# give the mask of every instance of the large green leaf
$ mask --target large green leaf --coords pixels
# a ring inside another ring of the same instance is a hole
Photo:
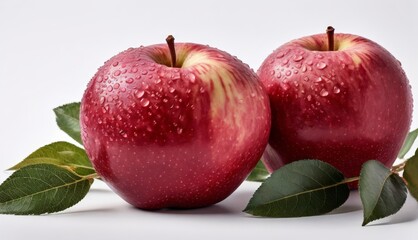
[[[408,182],[407,187],[413,197],[417,200],[418,200],[418,157],[417,153],[406,162],[403,174],[404,179]]]
[[[80,105],[79,101],[74,103],[70,103],[70,104],[63,105],[52,110],[55,112],[57,125],[58,125],[61,130],[62,130],[79,143],[83,144],[81,139],[80,128],[79,118],[80,110]]]
[[[92,178],[83,178],[63,168],[54,165],[46,164],[38,164],[24,167],[13,173],[0,187],[0,213],[5,214],[28,215],[37,215],[45,213],[51,213],[61,211],[74,205],[84,198],[89,190],[93,180]]]
[[[418,129],[414,129],[416,130],[410,132],[407,136],[401,149],[398,155],[398,158],[404,158],[407,153],[408,153],[412,146],[418,135]]]
[[[8,170],[16,170],[26,166],[43,163],[57,165],[70,168],[79,174],[88,175],[94,173],[95,171],[86,153],[83,149],[76,146],[70,143],[64,142],[57,142],[44,146],[35,151],[22,161]]]
[[[275,217],[296,217],[317,215],[327,213],[340,206],[346,201],[349,195],[349,190],[348,186],[344,181],[344,177],[342,173],[332,166],[324,162],[317,160],[301,160],[284,166],[273,173],[259,188],[255,193],[244,211],[250,214],[258,216]]]
[[[375,220],[386,217],[395,213],[403,206],[407,196],[407,191],[404,181],[396,174],[391,171],[378,161],[371,160],[363,164],[360,175],[359,186],[360,195],[363,206],[364,215],[363,226]]]
[[[260,160],[247,178],[246,181],[264,182],[266,178],[267,179],[270,174],[266,168],[265,167],[262,161]]]

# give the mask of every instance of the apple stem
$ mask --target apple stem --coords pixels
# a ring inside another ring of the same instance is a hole
[[[334,30],[335,30],[332,26],[328,26],[326,30],[326,31],[328,38],[328,50],[330,51],[334,51]]]
[[[176,57],[175,46],[174,42],[175,38],[171,35],[169,35],[166,39],[166,41],[168,45],[170,51],[171,57],[171,67],[175,67],[176,65]]]

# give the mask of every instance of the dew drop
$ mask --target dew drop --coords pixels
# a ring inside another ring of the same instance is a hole
[[[291,71],[289,70],[287,70],[285,74],[286,76],[290,76],[291,75]]]
[[[128,78],[126,81],[126,83],[130,84],[134,82],[134,79],[132,78]]]
[[[155,71],[155,67],[151,67],[150,69],[149,67],[149,71]]]
[[[170,93],[174,93],[175,91],[176,90],[172,87],[168,87],[170,88],[168,89]]]
[[[316,66],[317,68],[321,70],[327,67],[327,64],[324,62],[321,61],[317,63]]]
[[[309,60],[306,64],[310,66],[314,64],[313,63],[312,60]]]
[[[311,101],[312,97],[311,95],[308,95],[307,98],[308,101]]]
[[[108,86],[107,89],[108,92],[112,92],[113,91],[113,87],[112,86]]]
[[[306,76],[302,79],[307,82],[309,81],[309,77],[307,76]]]
[[[136,90],[134,91],[135,97],[140,98],[144,96],[145,92],[144,90]]]
[[[161,81],[161,79],[157,77],[155,81],[156,84],[159,84]]]
[[[336,94],[340,93],[340,87],[339,89],[336,85],[335,87],[334,85],[333,92]]]
[[[120,84],[119,83],[115,83],[113,87],[114,89],[118,89],[120,86]]]
[[[105,101],[105,97],[103,96],[101,97],[100,98],[100,104],[103,104]]]
[[[103,81],[103,77],[101,76],[99,76],[95,79],[97,79],[97,82],[101,83]]]
[[[276,76],[279,80],[281,77],[281,72],[277,72]]]
[[[256,95],[257,94],[253,92],[249,95],[252,95],[250,96],[254,98]]]
[[[324,81],[323,80],[321,77],[318,77],[318,78],[313,81],[317,83]]]
[[[317,53],[316,58],[321,59],[325,58],[324,57],[322,54],[318,54]]]
[[[206,90],[202,87],[201,86],[199,90],[201,92],[199,93],[204,93],[205,91]]]
[[[293,59],[293,61],[298,62],[302,60],[303,58],[303,56],[301,55],[295,55]]]
[[[138,68],[137,67],[133,67],[131,70],[132,73],[137,73],[138,72]]]
[[[115,67],[120,63],[117,61],[116,61],[111,65]]]
[[[177,133],[180,134],[184,131],[183,130],[182,128],[177,128]]]
[[[302,72],[306,72],[307,70],[307,68],[304,64],[301,70]]]
[[[277,53],[276,58],[280,59],[281,58],[285,55],[284,54],[283,52],[278,52],[278,55]]]
[[[119,76],[121,73],[121,71],[120,70],[116,70],[114,73],[115,76]]]
[[[285,65],[290,61],[288,59],[284,59],[282,62],[283,65]]]
[[[166,103],[168,102],[168,99],[167,98],[163,98],[163,102]]]
[[[329,92],[325,89],[323,89],[320,91],[320,95],[323,97],[325,97],[329,95]]]
[[[272,77],[275,73],[275,71],[273,70],[272,71],[271,69],[270,74]]]
[[[143,97],[140,101],[140,104],[144,107],[145,107],[149,106],[150,102],[148,99],[144,98]]]
[[[300,72],[298,70],[294,70],[294,74],[298,74]]]
[[[141,73],[143,75],[145,75],[149,72],[147,70],[143,70]]]
[[[195,83],[195,79],[196,79],[195,75],[192,73],[188,73],[186,76],[188,80],[192,83]]]
[[[289,88],[288,84],[284,83],[283,85],[282,83],[282,87],[284,91],[288,90]]]

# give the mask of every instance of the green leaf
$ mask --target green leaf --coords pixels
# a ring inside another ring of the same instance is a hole
[[[418,129],[414,129],[416,130],[410,132],[407,136],[401,149],[398,155],[398,158],[404,158],[405,156],[411,148],[418,135]]]
[[[360,175],[359,186],[359,190],[364,212],[364,220],[362,226],[366,225],[372,221],[386,217],[395,213],[403,206],[407,196],[407,190],[404,182],[397,174],[392,172],[382,164],[379,161],[371,160],[363,164]]]
[[[274,172],[258,189],[255,193],[244,211],[255,216],[276,217],[296,217],[317,215],[327,213],[340,206],[346,201],[349,195],[349,188],[345,181],[342,173],[332,166],[324,162],[317,160],[301,160],[286,165]]]
[[[63,105],[52,110],[55,112],[57,125],[58,125],[61,130],[62,130],[75,140],[82,145],[83,145],[81,138],[80,129],[79,117],[80,111],[80,105],[81,104],[79,102],[71,103],[69,104]]]
[[[418,156],[416,153],[414,156],[409,159],[408,160],[405,165],[404,169],[403,176],[407,183],[407,187],[413,197],[418,201]]]
[[[267,179],[270,174],[266,168],[265,167],[262,161],[260,160],[247,178],[246,181],[264,182],[266,178]]]
[[[63,168],[54,165],[46,164],[38,164],[24,167],[15,172],[5,181],[0,186],[0,213],[4,214],[27,215],[37,215],[45,213],[51,213],[61,211],[74,205],[84,198],[89,190],[93,180],[92,178],[83,178]]]
[[[26,166],[37,164],[51,164],[69,168],[81,175],[87,175],[95,173],[95,171],[86,153],[83,149],[76,146],[70,143],[64,142],[57,142],[44,146],[35,151],[22,161],[8,170],[17,170]]]

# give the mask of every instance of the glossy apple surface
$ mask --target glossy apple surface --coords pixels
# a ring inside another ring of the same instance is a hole
[[[412,95],[408,80],[398,61],[386,50],[374,42],[359,36],[344,34],[335,34],[335,51],[328,51],[327,34],[319,34],[298,39],[285,44],[274,51],[263,63],[258,71],[261,80],[268,92],[272,110],[272,129],[268,146],[263,159],[269,170],[273,171],[290,162],[302,159],[317,159],[325,161],[337,167],[347,177],[358,176],[362,164],[370,159],[378,160],[388,167],[393,164],[407,134],[411,123],[412,105]]]
[[[88,154],[96,170],[106,183],[128,202],[139,208],[148,209],[173,208],[190,208],[201,207],[216,203],[227,197],[239,186],[259,160],[267,144],[271,120],[269,100],[257,76],[249,67],[227,53],[211,47],[189,43],[180,43],[175,45],[177,53],[177,65],[170,68],[170,51],[165,44],[129,49],[111,58],[98,71],[89,83],[81,104],[81,118],[82,138]]]

